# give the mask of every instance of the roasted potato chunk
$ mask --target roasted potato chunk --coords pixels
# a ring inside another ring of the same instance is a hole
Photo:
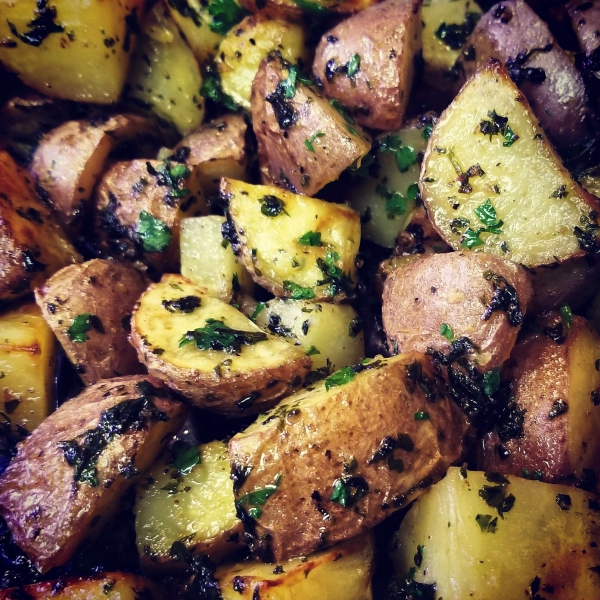
[[[252,599],[258,597],[270,600],[282,600],[290,598],[333,600],[371,600],[371,581],[374,546],[372,534],[365,534],[303,558],[294,559],[277,565],[275,572],[273,566],[259,562],[251,563],[246,562],[234,565],[221,565],[215,575],[221,589],[223,600]]]
[[[102,177],[97,187],[95,200],[96,218],[96,228],[110,254],[127,259],[141,259],[160,271],[178,269],[180,257],[179,241],[181,220],[185,217],[197,216],[207,211],[204,193],[200,184],[198,174],[179,162],[135,160],[115,163]]]
[[[567,54],[559,45],[550,32],[547,26],[523,0],[506,0],[495,5],[479,21],[468,41],[473,60],[461,59],[458,67],[469,77],[486,64],[490,57],[502,62],[527,99],[535,115],[536,119],[558,148],[567,153],[586,145],[595,135],[591,127],[592,112],[588,106],[585,86],[581,75]],[[515,130],[523,138],[523,134]]]
[[[229,243],[225,241],[222,235],[222,228],[226,222],[226,218],[215,215],[183,219],[181,226],[181,274],[203,289],[210,295],[224,302],[231,302],[235,295],[239,293],[251,294],[253,290],[253,281],[245,267],[237,260]]]
[[[106,260],[96,259],[85,263],[66,267],[55,274],[40,288],[36,289],[36,300],[44,317],[54,332],[83,381],[88,385],[102,379],[141,373],[144,369],[137,359],[137,354],[128,339],[129,322],[135,303],[151,282],[144,275],[131,266]]]
[[[52,411],[54,402],[54,378],[56,369],[55,358],[55,339],[51,330],[44,320],[37,306],[33,304],[25,304],[18,309],[0,314],[0,405],[2,413],[7,416],[12,424],[23,427],[30,432],[38,426]]]
[[[241,522],[236,516],[236,512],[226,444],[218,441],[194,448],[183,445],[166,458],[158,462],[145,474],[147,481],[138,485],[135,505],[137,542],[144,568],[149,572],[175,567],[170,552],[174,542],[181,541],[192,554],[206,554],[214,561],[223,560],[240,546]]]
[[[338,301],[353,294],[357,274],[355,262],[360,240],[360,222],[358,214],[344,205],[334,204],[285,191],[272,186],[258,186],[223,178],[221,189],[222,194],[228,199],[228,216],[233,225],[230,232],[235,251],[239,252],[243,262],[255,281],[277,295],[298,299]]]
[[[135,482],[134,476],[148,468],[185,419],[187,411],[183,404],[171,398],[170,393],[158,380],[142,376],[133,376],[104,381],[88,388],[75,398],[65,403],[51,415],[19,446],[18,453],[0,478],[0,513],[6,520],[14,541],[29,557],[34,565],[43,572],[68,560],[82,541],[102,529],[102,525],[117,509],[121,494]]]
[[[323,85],[323,91],[327,97],[336,99],[348,108],[351,115],[363,126],[386,131],[395,130],[402,126],[413,81],[415,56],[421,51],[421,0],[385,0],[343,21],[325,34],[318,45],[313,66],[313,73]]]
[[[514,345],[532,294],[529,276],[522,267],[488,254],[478,253],[453,252],[444,254],[435,254],[414,261],[393,271],[385,282],[383,298],[383,322],[390,350],[405,353],[414,350],[424,353],[430,348],[448,353],[454,340],[466,337],[472,343],[474,355],[470,357],[483,371],[499,367],[509,356]]]
[[[523,413],[523,436],[508,440],[501,439],[496,432],[487,434],[479,449],[478,467],[486,471],[496,471],[517,475],[529,474],[548,483],[573,482],[584,480],[596,469],[600,458],[600,442],[597,435],[600,425],[600,374],[594,366],[600,354],[600,338],[585,319],[575,316],[563,323],[557,312],[540,319],[541,333],[531,332],[518,342],[511,355],[508,371],[511,392]]]
[[[35,3],[31,0],[0,4],[0,38],[6,41],[0,46],[0,61],[10,70],[16,73],[25,84],[46,95],[78,101],[107,104],[118,102],[129,66],[131,49],[135,41],[135,33],[130,26],[130,21],[144,8],[145,0],[112,0],[82,4],[66,0],[54,0],[50,5],[45,1]]]
[[[0,150],[0,226],[0,301],[18,298],[30,292],[33,287],[41,284],[56,271],[66,265],[81,260],[80,256],[68,240],[62,228],[55,220],[55,216],[40,199],[34,190],[33,183],[25,171],[18,166],[6,151]]]
[[[169,385],[189,398],[194,404],[210,410],[232,416],[257,413],[301,385],[312,363],[303,351],[265,333],[234,307],[209,296],[205,291],[179,275],[166,275],[159,284],[152,285],[141,297],[132,319],[132,341],[142,362],[147,366],[150,373],[165,379]]]
[[[308,64],[309,54],[305,43],[306,34],[303,26],[279,20],[271,20],[262,15],[250,15],[228,33],[219,46],[216,63],[221,80],[222,89],[239,105],[249,110],[251,106],[251,93],[253,82],[263,60],[271,51],[278,50],[284,59],[294,64]]]
[[[153,123],[144,117],[124,114],[111,117],[106,120],[76,121],[67,121],[44,136],[34,154],[30,168],[31,175],[43,189],[55,210],[63,226],[72,234],[76,234],[79,230],[86,214],[89,202],[98,179],[105,169],[106,162],[110,153],[123,143],[135,141],[136,137],[152,135]]]
[[[356,535],[374,526],[394,510],[404,506],[445,473],[449,465],[460,458],[465,421],[454,403],[438,394],[432,370],[422,355],[414,353],[386,359],[367,360],[355,367],[345,367],[315,386],[290,396],[229,441],[229,453],[236,484],[237,506],[255,520],[255,549],[278,561],[307,554],[321,547]],[[309,453],[299,452],[298,448],[307,448]]]
[[[19,588],[12,588],[0,591],[0,600],[9,600],[13,598],[22,597],[35,600],[44,600],[48,598],[54,598],[61,600],[138,600],[142,597],[146,600],[160,600],[164,597],[162,591],[151,581],[135,574],[114,572],[95,575],[87,577],[73,577],[23,586]]]
[[[488,600],[502,600],[540,593],[544,597],[591,600],[597,597],[598,575],[595,571],[600,559],[597,543],[598,502],[586,492],[567,487],[473,471],[466,472],[451,466],[446,477],[417,500],[404,519],[397,534],[393,558],[398,575],[403,577],[417,564],[414,574],[415,582],[426,584],[438,597],[450,600],[462,600],[466,598],[484,598]]]
[[[267,181],[294,192],[312,196],[328,183],[337,180],[342,172],[355,163],[359,164],[362,158],[370,149],[370,139],[341,105],[333,100],[331,104],[315,90],[299,81],[298,67],[288,64],[276,53],[268,56],[262,63],[252,85],[251,109],[254,132],[257,138],[259,159],[263,176]]]
[[[422,197],[434,225],[444,239],[455,249],[482,250],[524,265],[538,272],[532,279],[536,309],[554,307],[583,295],[585,276],[595,270],[585,260],[586,253],[595,254],[600,248],[597,241],[596,218],[600,211],[600,202],[574,182],[546,138],[524,97],[498,62],[492,61],[472,78],[440,118],[432,133],[422,167],[420,186]]]

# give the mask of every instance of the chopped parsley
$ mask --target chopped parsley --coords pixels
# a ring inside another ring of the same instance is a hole
[[[368,493],[369,489],[368,484],[364,478],[355,476],[345,477],[336,479],[333,484],[330,499],[333,502],[339,503],[343,508],[349,508],[353,506]]]
[[[146,252],[162,252],[171,244],[173,237],[171,230],[164,222],[156,218],[150,213],[145,211],[141,211],[137,228],[137,234],[143,247]]]
[[[173,165],[169,160],[165,160],[163,164],[156,168],[148,161],[146,164],[147,173],[156,178],[157,185],[169,188],[168,189],[165,200],[170,205],[172,205],[172,199],[178,199],[186,197],[190,194],[190,190],[182,185],[188,179],[191,173],[190,169],[185,164],[177,164]]]
[[[506,483],[501,483],[503,484],[492,486],[484,485],[478,492],[479,496],[491,507],[496,509],[499,516],[503,519],[505,513],[510,511],[514,505],[515,499],[514,495],[510,494],[506,495]]]
[[[413,148],[409,146],[403,146],[400,137],[394,134],[390,134],[380,140],[377,148],[379,152],[386,153],[390,153],[395,155],[396,163],[398,170],[402,173],[407,172],[410,167],[417,162],[417,154]]]
[[[347,64],[347,76],[351,79],[353,79],[358,71],[360,70],[361,58],[358,53],[354,54]]]
[[[570,306],[567,304],[563,304],[559,309],[560,316],[562,321],[567,328],[570,329],[572,324],[573,316]]]
[[[71,325],[67,331],[67,334],[71,341],[79,343],[82,343],[90,339],[87,334],[90,330],[95,329],[101,333],[105,333],[99,318],[91,313],[85,313],[76,316]]]
[[[190,295],[181,298],[170,300],[163,300],[162,305],[167,311],[172,313],[179,312],[187,314],[192,313],[197,308],[201,307],[201,300],[198,296]]]
[[[284,291],[290,294],[290,297],[295,300],[309,300],[315,298],[315,293],[313,289],[309,287],[304,287],[289,280],[285,280],[283,283]]]
[[[210,0],[206,8],[207,11],[212,18],[210,25],[210,29],[214,32],[220,35],[225,35],[233,26],[241,21],[247,13],[244,9],[237,4],[234,0]]]
[[[175,470],[182,475],[188,475],[196,465],[201,464],[201,457],[199,448],[195,446],[189,446],[178,441],[173,448],[174,454],[174,459],[172,465]]]
[[[203,71],[203,82],[200,91],[200,95],[205,98],[210,100],[215,103],[221,105],[231,111],[236,112],[239,107],[229,95],[223,92],[220,77],[218,71],[213,65]]]
[[[298,243],[305,246],[317,246],[319,247],[323,245],[321,239],[321,232],[308,231],[299,238],[298,239]]]
[[[480,131],[482,134],[490,136],[490,142],[494,135],[499,135],[504,138],[503,145],[505,147],[509,147],[520,138],[517,134],[513,132],[508,123],[508,118],[498,115],[494,110],[488,112],[489,120],[482,120],[479,125]]]
[[[349,113],[347,108],[340,103],[337,99],[331,99],[330,104],[344,119],[348,125],[354,125],[355,121]]]
[[[346,384],[350,382],[354,379],[355,373],[352,367],[346,366],[337,371],[325,379],[325,388],[327,391],[334,387],[338,387]]]
[[[483,533],[495,533],[498,521],[498,517],[492,517],[492,515],[486,514],[477,514],[475,519],[477,523],[480,527]]]
[[[255,320],[258,315],[266,308],[266,304],[263,302],[258,302],[251,316],[251,320]]]
[[[414,420],[420,421],[429,420],[430,418],[430,414],[424,411],[418,411],[414,413]]]
[[[312,85],[312,81],[304,77],[300,74],[298,66],[294,65],[286,65],[288,72],[286,79],[280,81],[277,87],[277,92],[284,98],[289,100],[294,98],[296,94],[296,83],[297,81],[305,85]]]
[[[452,328],[446,323],[442,323],[440,326],[440,334],[445,337],[448,341],[452,341],[454,337],[454,334]]]
[[[487,372],[483,376],[483,390],[486,395],[491,396],[499,389],[500,383],[500,370],[501,369],[497,368]]]
[[[321,353],[314,345],[310,345],[307,349],[305,353],[307,356],[320,355]]]
[[[481,233],[488,233],[498,235],[502,233],[502,227],[504,224],[502,220],[497,220],[497,213],[490,199],[486,199],[486,201],[474,209],[474,211],[479,220],[485,227],[474,229],[470,227],[462,234],[461,241],[461,247],[470,249],[484,244],[480,237]]]
[[[408,205],[408,200],[397,191],[391,192],[382,184],[378,184],[375,191],[379,195],[386,199],[385,207],[388,219],[393,219],[397,216],[405,215]]]
[[[327,295],[333,297],[339,293],[344,293],[349,296],[352,294],[352,280],[349,274],[345,274],[342,269],[335,264],[340,260],[340,255],[336,252],[328,249],[324,259],[317,258],[317,265],[324,275],[323,279],[317,281],[317,286],[328,285]]]
[[[309,152],[316,153],[313,143],[314,143],[316,139],[321,138],[325,136],[325,133],[321,132],[317,132],[308,138],[304,141],[306,147]]]
[[[228,326],[222,321],[210,318],[206,320],[206,326],[187,332],[179,341],[179,347],[182,347],[190,343],[194,342],[199,350],[212,350],[223,351],[230,354],[238,354],[241,350],[242,345],[253,345],[268,339],[267,334],[263,332],[245,331],[233,329]]]
[[[473,31],[479,19],[479,13],[467,12],[463,23],[459,24],[452,23],[448,24],[444,22],[439,26],[434,35],[450,49],[455,50],[460,50],[465,44],[467,39]]]
[[[259,201],[261,204],[261,213],[266,216],[272,218],[276,217],[282,213],[289,215],[285,209],[285,205],[284,201],[277,197],[273,195],[268,194],[259,199]]]
[[[267,484],[265,487],[246,494],[237,500],[236,504],[240,506],[246,506],[250,507],[248,512],[251,517],[257,519],[262,515],[262,511],[259,507],[265,505],[269,498],[275,494],[279,486],[282,476],[281,474],[276,474],[273,484]]]

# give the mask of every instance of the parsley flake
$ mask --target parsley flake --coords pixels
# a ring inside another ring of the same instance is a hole
[[[244,9],[237,4],[234,0],[211,0],[208,4],[206,10],[212,18],[210,25],[210,30],[220,35],[225,35],[233,26],[241,21],[247,13]]]
[[[452,328],[446,323],[442,323],[440,326],[440,334],[445,337],[448,341],[452,341],[454,337],[454,334]]]
[[[201,350],[212,350],[223,351],[230,354],[239,354],[242,345],[253,345],[268,339],[267,334],[263,332],[245,331],[233,329],[228,326],[222,321],[210,318],[206,320],[206,326],[187,332],[179,341],[179,347],[182,347],[192,342],[196,343],[197,348]]]
[[[284,292],[290,293],[290,297],[295,300],[309,300],[315,298],[315,293],[313,289],[309,287],[304,287],[289,280],[283,281]]]
[[[156,218],[150,213],[145,211],[141,211],[137,228],[137,233],[143,247],[146,252],[163,252],[171,243],[173,236],[170,228],[162,221]]]
[[[350,367],[347,366],[342,368],[325,379],[325,387],[327,391],[334,387],[338,387],[346,384],[353,380],[355,375],[355,371]]]
[[[67,331],[67,334],[71,341],[79,343],[82,343],[90,339],[87,334],[90,330],[95,329],[101,333],[105,332],[98,317],[90,313],[85,313],[75,317],[71,325]]]
[[[483,533],[495,533],[498,521],[498,517],[492,517],[492,515],[486,514],[477,514],[475,519],[477,523],[480,527]]]
[[[298,243],[305,246],[317,246],[319,247],[323,245],[321,239],[321,232],[308,231],[299,238],[298,239]]]

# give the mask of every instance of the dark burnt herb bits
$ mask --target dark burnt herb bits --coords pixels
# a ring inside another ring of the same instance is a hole
[[[189,178],[191,172],[189,168],[182,163],[172,164],[169,160],[165,160],[162,165],[156,168],[149,162],[145,163],[148,174],[154,177],[158,186],[167,188],[165,199],[167,204],[172,205],[174,200],[184,198],[190,194],[190,190],[184,186],[185,181]]]
[[[37,259],[40,254],[39,252],[35,252],[31,250],[23,250],[21,254],[22,258],[22,265],[25,271],[29,273],[32,273],[44,271],[48,266]]]
[[[486,514],[477,514],[475,519],[477,523],[480,527],[482,533],[495,533],[498,521],[498,517],[492,517],[492,515]]]
[[[553,419],[561,415],[566,413],[568,410],[568,403],[561,399],[557,399],[557,400],[553,402],[552,406],[548,414],[548,419]]]
[[[567,197],[569,193],[566,189],[566,185],[562,185],[554,191],[549,197],[551,199],[555,198],[556,199],[562,199]]]
[[[190,18],[197,27],[201,27],[202,23],[200,18],[200,14],[193,8],[189,4],[188,0],[168,0],[169,6],[173,8],[182,16],[186,18]]]
[[[556,494],[556,502],[559,507],[562,511],[566,511],[570,509],[572,504],[571,497],[567,494]]]
[[[489,319],[494,311],[499,310],[505,312],[510,326],[518,326],[522,324],[523,320],[523,313],[521,309],[518,295],[515,289],[505,278],[490,271],[485,271],[483,275],[486,280],[491,281],[493,289],[492,297],[482,317],[484,321]]]
[[[143,249],[147,252],[163,252],[172,242],[173,236],[170,228],[162,221],[146,211],[141,211],[137,228],[137,234]]]
[[[276,91],[268,95],[265,99],[272,107],[278,124],[281,130],[285,130],[289,129],[297,123],[298,118],[298,114],[293,104],[285,99],[285,92],[281,90],[278,83]]]
[[[479,13],[467,12],[465,16],[465,20],[460,24],[447,24],[444,22],[439,26],[434,35],[445,44],[449,49],[458,50],[463,47],[467,39],[474,29],[476,24],[479,19]]]
[[[414,556],[413,560],[416,567],[420,569],[422,564],[424,547],[423,545],[418,545],[417,547],[417,551]]]
[[[243,345],[252,345],[267,340],[268,336],[263,332],[235,330],[229,327],[222,321],[214,319],[207,319],[205,326],[188,332],[179,340],[179,347],[182,347],[190,343],[194,343],[199,350],[213,350],[222,351],[231,354],[239,354]]]
[[[505,147],[511,147],[520,137],[513,131],[508,123],[508,118],[497,114],[495,110],[488,112],[489,120],[482,120],[479,125],[480,131],[483,135],[489,135],[491,142],[493,135],[498,135],[504,138],[503,145]]]
[[[204,600],[223,600],[218,582],[215,578],[216,567],[207,555],[198,554],[192,555],[188,550],[182,541],[177,541],[172,544],[170,551],[170,556],[180,562],[187,564],[194,575],[189,588],[189,597]]]
[[[395,576],[388,583],[384,598],[391,600],[436,600],[437,596],[437,587],[435,583],[431,584],[420,583],[413,580],[416,569],[412,567],[407,574],[401,577]]]
[[[354,338],[363,330],[364,324],[363,319],[357,317],[350,322],[348,331],[349,337]]]
[[[295,335],[291,329],[283,325],[281,319],[281,315],[273,313],[269,317],[268,328],[271,332],[282,337],[291,338],[295,338]]]
[[[529,60],[534,55],[541,52],[546,53],[552,50],[553,44],[551,43],[542,48],[535,48],[526,52],[520,52],[516,57],[507,59],[505,66],[512,80],[518,85],[526,81],[536,84],[542,84],[546,79],[546,74],[545,70],[541,68],[529,67],[524,66]]]
[[[54,20],[57,18],[57,9],[53,6],[48,6],[48,0],[37,0],[37,8],[34,12],[35,18],[27,23],[29,31],[21,33],[18,32],[14,24],[7,22],[11,33],[22,42],[35,47],[39,47],[48,36],[54,33],[62,33],[65,28]]]
[[[91,338],[86,334],[93,329],[103,333],[104,330],[98,317],[90,313],[85,313],[75,317],[71,325],[67,331],[67,335],[72,342],[83,343]]]
[[[496,509],[499,516],[503,519],[505,513],[511,510],[515,501],[515,497],[511,494],[506,495],[506,484],[502,484],[493,486],[484,485],[478,492],[479,496],[491,507]]]
[[[198,296],[191,295],[171,300],[162,300],[162,306],[169,312],[174,313],[179,312],[187,314],[191,313],[201,306],[201,300]]]
[[[259,199],[261,213],[266,216],[273,218],[278,216],[282,213],[289,216],[285,208],[285,204],[283,200],[273,195],[268,194]]]

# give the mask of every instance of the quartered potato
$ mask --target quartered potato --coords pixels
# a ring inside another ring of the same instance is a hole
[[[117,102],[122,91],[136,38],[136,30],[132,25],[143,10],[145,0],[108,0],[88,2],[74,2],[70,0],[19,0],[0,3],[0,60],[9,70],[15,72],[25,84],[46,95],[84,102],[107,104]]]
[[[415,582],[434,585],[435,597],[447,600],[503,600],[538,596],[555,600],[594,600],[598,594],[600,553],[598,549],[598,503],[593,496],[574,488],[473,471],[451,467],[446,477],[418,499],[406,516],[397,534],[393,558],[397,574],[403,578],[413,568]]]
[[[34,191],[34,184],[24,170],[18,166],[8,153],[0,149],[0,301],[17,299],[41,284],[56,271],[64,266],[82,260],[53,214]]]
[[[330,548],[304,557],[282,562],[276,565],[257,562],[247,562],[234,565],[225,564],[218,568],[215,575],[220,587],[223,600],[249,599],[276,600],[300,599],[305,600],[371,600],[371,582],[374,542],[372,534],[369,533],[340,543]]]
[[[67,402],[40,424],[18,448],[18,453],[0,478],[0,513],[7,523],[14,541],[28,556],[36,567],[43,572],[68,561],[82,541],[97,534],[118,508],[121,495],[136,481],[134,477],[148,468],[172,436],[183,424],[187,411],[185,405],[173,399],[160,381],[145,376],[132,376],[103,381],[88,388],[75,398]]]
[[[155,464],[145,475],[137,489],[135,510],[136,516],[136,540],[144,568],[150,573],[169,567],[174,568],[174,562],[170,553],[173,543],[180,542],[193,554],[206,554],[213,560],[223,560],[239,547],[243,523],[237,518],[226,443],[216,441],[196,447],[183,446]]]
[[[140,299],[132,318],[132,341],[142,362],[147,366],[150,373],[165,380],[170,386],[190,399],[195,405],[230,416],[257,413],[300,386],[310,367],[311,362],[304,352],[271,335],[265,334],[261,329],[234,307],[212,297],[202,289],[179,275],[165,275],[159,284],[152,285]]]
[[[216,63],[220,77],[223,91],[231,97],[235,103],[246,109],[250,109],[250,99],[253,82],[262,61],[272,51],[279,51],[284,59],[293,64],[305,64],[309,62],[309,52],[306,46],[306,32],[303,26],[285,21],[269,19],[262,15],[250,15],[229,32],[219,46]]]
[[[334,204],[285,191],[273,186],[259,186],[223,178],[221,192],[228,202],[228,217],[232,223],[230,240],[255,281],[276,295],[306,300],[338,301],[353,294],[357,272],[355,263],[360,241],[360,222],[358,214],[344,205]]]
[[[597,434],[600,428],[600,374],[596,367],[600,352],[600,338],[585,319],[576,315],[564,322],[558,313],[552,313],[537,320],[539,332],[530,332],[517,343],[512,352],[507,375],[515,401],[523,412],[523,436],[508,440],[500,438],[497,432],[487,434],[480,445],[478,466],[483,470],[499,471],[520,476],[527,473],[549,483],[573,483],[588,479],[600,462],[600,441]],[[592,480],[588,485],[595,486]]]
[[[397,129],[402,126],[412,86],[416,56],[421,50],[421,0],[385,0],[343,21],[323,35],[317,48],[313,68],[314,75],[322,84],[324,94],[329,98],[335,98],[345,106],[358,123],[369,128],[388,131]]]
[[[600,251],[597,239],[597,217],[600,212],[600,202],[572,179],[540,128],[524,97],[498,62],[491,61],[472,78],[440,118],[432,133],[423,163],[420,185],[422,197],[434,226],[453,248],[488,252],[524,265],[535,272],[532,283],[536,296],[534,300],[535,309],[559,306],[572,297],[581,302],[584,291],[590,290],[594,268],[584,258]]]
[[[253,281],[245,267],[236,259],[231,246],[223,237],[222,231],[226,218],[215,215],[183,219],[181,223],[181,274],[195,284],[204,289],[206,293],[224,302],[231,302],[234,296],[240,292],[251,295],[253,288]]]
[[[54,378],[56,369],[55,356],[56,344],[52,331],[43,318],[38,307],[31,303],[10,311],[0,314],[0,409],[12,424],[20,426],[31,432],[51,413],[54,403]]]
[[[386,359],[368,359],[354,367],[343,368],[316,385],[288,397],[272,410],[259,416],[253,425],[229,440],[229,451],[238,507],[243,510],[255,536],[254,550],[262,556],[271,556],[278,561],[307,554],[327,545],[355,536],[374,526],[395,510],[406,505],[445,473],[449,465],[460,458],[466,425],[464,418],[455,404],[440,393],[431,367],[421,354],[413,353]]]

